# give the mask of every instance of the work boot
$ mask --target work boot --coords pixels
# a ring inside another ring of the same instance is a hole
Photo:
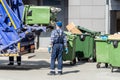
[[[15,57],[11,56],[9,58],[9,64],[7,65],[14,65],[14,58]]]
[[[21,56],[17,56],[17,63],[19,67],[21,64]]]
[[[47,74],[50,75],[55,75],[55,71],[51,71]]]
[[[20,64],[22,63],[17,63],[18,66],[22,65]]]
[[[58,71],[58,75],[62,75],[62,71]]]
[[[14,65],[14,63],[10,63],[7,65]]]

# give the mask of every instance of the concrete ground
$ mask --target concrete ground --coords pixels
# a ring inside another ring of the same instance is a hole
[[[50,54],[48,54],[46,49],[40,49],[35,52],[36,56],[33,57],[28,59],[29,55],[24,55],[22,58],[23,62],[22,60],[22,64],[21,66],[17,66],[16,64],[13,66],[7,66],[8,60],[8,58],[6,57],[1,57],[0,60],[1,60],[0,65],[0,80],[120,80],[120,71],[116,71],[112,73],[111,72],[110,68],[104,68],[104,64],[102,64],[102,68],[98,69],[96,67],[96,63],[90,63],[83,61],[79,62],[78,61],[76,65],[72,66],[69,63],[69,61],[64,62],[63,75],[59,76],[61,75],[50,76],[46,74],[48,73],[50,69],[49,70],[50,58]],[[35,54],[33,54],[30,54],[31,56]]]

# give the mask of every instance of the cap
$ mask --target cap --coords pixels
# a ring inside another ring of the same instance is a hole
[[[62,27],[62,22],[58,21],[60,22],[56,22],[56,25],[60,27]]]

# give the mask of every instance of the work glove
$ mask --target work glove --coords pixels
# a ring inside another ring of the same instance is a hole
[[[65,53],[68,54],[68,48],[66,46],[65,51]]]
[[[52,48],[51,47],[49,44],[48,49],[49,54],[50,53]]]

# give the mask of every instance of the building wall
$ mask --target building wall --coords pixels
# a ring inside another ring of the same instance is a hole
[[[75,26],[76,25],[82,26],[91,30],[103,32],[104,34],[105,30],[105,4],[106,4],[105,0],[69,0],[69,11],[68,16],[69,14],[69,21],[67,22],[71,23],[69,22],[74,22]]]
[[[109,0],[109,10],[110,16],[109,14],[110,18],[110,33],[112,34],[118,32],[120,32],[120,26],[119,21],[120,23],[120,16],[119,18],[120,14],[120,0]]]
[[[112,11],[116,11],[117,9],[119,12],[120,8],[120,0],[109,0],[109,14],[106,14],[106,0],[56,0],[57,1],[59,2],[60,1],[60,5],[59,3],[56,3],[58,4],[51,2],[55,0],[53,0],[24,0],[24,2],[35,5],[43,5],[54,6],[62,8],[62,10],[58,16],[58,19],[62,21],[63,21],[64,26],[63,30],[67,24],[71,22],[74,22],[75,25],[83,26],[84,27],[94,31],[99,31],[103,33],[105,33],[106,29],[106,19],[107,17],[105,16],[110,16],[107,18],[112,19],[107,21],[109,21],[108,24],[109,32],[111,31],[113,33],[117,30],[115,30],[116,28],[115,27],[116,21],[115,23],[116,16],[115,18],[116,13],[114,12],[112,12],[112,15],[111,12]],[[42,33],[40,37],[40,47],[47,47],[50,42],[50,32],[47,31],[46,33]]]
[[[107,12],[106,8],[107,0],[70,0],[66,1],[66,0],[63,1],[61,0],[62,2],[62,6],[61,4],[62,9],[63,9],[61,14],[58,18],[62,16],[64,16],[64,23],[65,21],[64,26],[68,25],[67,24],[67,19],[68,21],[68,23],[73,22],[76,24],[74,25],[79,25],[94,31],[98,31],[104,33],[102,34],[106,33],[107,30],[105,29],[109,29],[108,32],[113,33],[115,33],[117,28],[117,16],[118,16],[120,15],[116,15],[120,12],[120,0],[108,0],[109,2],[109,11],[108,15],[106,12]],[[109,19],[107,23],[106,21],[106,18],[108,18]],[[114,11],[116,12],[113,12],[111,15],[111,11]],[[45,37],[47,41],[48,38]],[[107,15],[109,17],[106,17]],[[109,23],[108,24],[108,25],[105,24]],[[120,17],[118,17],[119,18],[120,20]],[[106,28],[107,27],[109,28]]]
[[[110,10],[120,10],[120,0],[109,0],[109,6]]]
[[[24,4],[36,5],[37,5],[37,0],[23,0]]]
[[[58,7],[62,9],[60,13],[58,13],[57,19],[63,22],[63,26],[62,29],[65,29],[65,27],[68,23],[68,13],[67,15],[68,11],[68,0],[44,0],[43,3],[43,5],[51,6]],[[48,46],[50,43],[50,39],[51,31],[46,31],[48,32],[42,32],[40,38],[39,37],[40,41],[40,45],[39,43],[40,47],[47,47],[48,47]],[[55,3],[55,1],[56,1],[56,2]]]

